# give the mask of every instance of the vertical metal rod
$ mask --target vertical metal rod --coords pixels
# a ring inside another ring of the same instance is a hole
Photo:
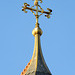
[[[38,6],[36,6],[36,11],[37,9],[36,14],[36,24],[38,24]]]
[[[37,10],[36,13],[36,27],[38,27],[39,26],[38,21],[38,17],[39,19],[38,14],[38,0],[35,0],[36,10]]]

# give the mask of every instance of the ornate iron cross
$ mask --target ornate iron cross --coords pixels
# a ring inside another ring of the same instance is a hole
[[[25,5],[21,7],[23,8],[22,11],[25,11],[23,12],[27,13],[26,9],[30,10],[35,16],[36,18],[36,26],[39,26],[38,19],[43,13],[47,14],[45,15],[47,18],[51,18],[50,17],[52,10],[48,8],[46,9],[49,11],[44,11],[41,7],[38,2],[40,1],[41,4],[42,2],[42,0],[35,0],[34,3],[35,4],[31,7],[29,7],[30,5],[26,3],[23,4]],[[39,12],[42,14],[38,15],[38,13]],[[36,6],[36,9],[32,8]],[[40,11],[39,9],[40,7]],[[36,15],[35,13],[36,11]],[[39,7],[39,8],[38,9],[38,7]],[[34,13],[34,11],[35,11],[35,12]]]

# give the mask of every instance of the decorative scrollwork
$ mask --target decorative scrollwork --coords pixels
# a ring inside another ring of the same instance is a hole
[[[36,16],[40,17],[43,13],[47,14],[45,16],[48,18],[50,18],[50,15],[53,15],[51,14],[52,10],[48,8],[47,7],[48,12],[43,10],[40,5],[36,5],[41,9],[37,11],[41,13],[41,14]],[[24,6],[21,7],[23,8],[22,11],[25,11],[23,12],[27,13],[26,9],[30,10],[35,16],[37,15],[33,12],[38,10],[32,8],[35,6],[35,5],[30,8],[31,7],[27,7],[31,5],[28,5],[30,4],[24,3]],[[40,1],[42,2],[42,0],[37,0]]]
[[[24,2],[24,6],[21,7],[23,8],[22,11],[25,11],[23,12],[27,13],[26,8],[27,10],[27,6],[31,6],[29,4],[25,3]]]
[[[45,15],[45,17],[50,18],[50,15],[53,15],[51,14],[52,10],[48,8],[47,9],[49,12],[49,14]]]
[[[43,14],[44,10],[42,9],[40,5],[38,5],[41,10],[41,15],[40,13],[39,17]]]
[[[33,11],[33,10],[30,11],[33,13],[34,16],[35,14]],[[33,8],[35,6],[30,7]]]

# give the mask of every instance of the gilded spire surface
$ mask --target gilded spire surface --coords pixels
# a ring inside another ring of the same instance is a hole
[[[21,71],[21,75],[51,75],[51,73],[48,68],[46,64],[42,53],[40,41],[40,37],[42,34],[43,33],[40,27],[39,26],[38,19],[43,13],[47,14],[45,15],[47,18],[51,18],[50,17],[52,10],[48,8],[46,9],[49,10],[48,12],[44,11],[39,4],[39,1],[40,1],[41,4],[42,2],[42,0],[36,0],[34,1],[34,5],[34,6],[33,5],[31,8],[27,6],[31,6],[29,4],[25,3],[24,4],[22,11],[25,11],[23,12],[27,13],[26,9],[30,10],[35,16],[36,18],[36,25],[32,32],[32,33],[35,38],[34,50],[32,58],[23,71],[22,73]],[[33,7],[34,7],[35,6],[36,6],[36,9],[33,9]],[[41,13],[42,14],[38,15],[39,11]],[[38,8],[39,6],[41,10],[38,10]],[[36,14],[33,12],[36,11]]]

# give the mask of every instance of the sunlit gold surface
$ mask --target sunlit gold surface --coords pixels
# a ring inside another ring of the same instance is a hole
[[[37,27],[33,29],[35,30],[32,31],[32,33],[35,37],[36,34],[40,34],[40,36],[41,36],[43,32],[42,32],[41,28]]]
[[[46,9],[49,11],[44,11],[39,4],[39,1],[42,3],[42,0],[36,0],[34,2],[34,6],[30,7],[27,6],[31,6],[29,4],[25,3],[24,2],[24,6],[21,7],[23,7],[22,12],[23,10],[26,14],[27,13],[26,9],[30,10],[35,16],[36,18],[36,23],[38,23],[38,19],[43,13],[47,14],[45,15],[47,18],[51,18],[50,17],[52,10],[48,8]],[[41,13],[42,14],[38,15],[39,11]],[[32,8],[35,6],[36,6],[36,9]],[[38,10],[38,6],[39,8],[42,10]],[[36,11],[36,14],[33,12]],[[37,16],[38,16],[38,17],[37,18]]]
[[[42,3],[42,0],[36,0],[34,2],[34,6],[31,7],[31,8],[29,7],[30,5],[26,3],[25,2],[22,10],[23,11],[26,13],[27,13],[26,9],[30,10],[35,16],[36,18],[36,22],[35,27],[32,32],[32,33],[35,38],[34,50],[33,55],[31,60],[21,74],[22,75],[47,75],[45,74],[50,75],[51,75],[51,73],[48,68],[46,64],[42,53],[40,41],[40,37],[42,34],[43,33],[40,27],[39,26],[38,20],[40,16],[44,13],[47,15],[44,15],[48,18],[50,18],[50,17],[52,10],[48,8],[47,7],[48,12],[43,10],[39,4],[39,1]],[[42,14],[38,15],[39,11],[41,13]],[[36,9],[35,9],[32,7],[36,6]],[[40,10],[37,9],[40,8]],[[36,13],[33,12],[36,11]]]

